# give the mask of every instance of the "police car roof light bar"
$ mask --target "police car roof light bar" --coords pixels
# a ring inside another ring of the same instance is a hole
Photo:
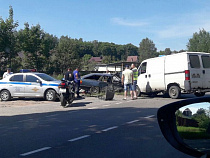
[[[21,73],[32,72],[36,72],[36,69],[21,69],[20,71]]]

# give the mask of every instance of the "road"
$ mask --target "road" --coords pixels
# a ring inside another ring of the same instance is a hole
[[[106,101],[93,97],[86,97],[85,99],[75,100],[72,107],[62,108],[59,102],[52,102],[33,100],[16,100],[8,102],[0,102],[0,158],[24,157],[45,158],[63,158],[67,157],[78,158],[130,158],[137,158],[146,157],[157,158],[161,157],[180,158],[192,158],[182,153],[181,153],[169,145],[163,137],[158,126],[156,116],[158,108],[170,102],[177,101],[169,98],[164,98],[160,96],[154,98],[142,97],[136,100],[122,100],[122,96],[115,96],[114,101]],[[188,98],[194,96],[188,95],[184,95],[182,99]]]

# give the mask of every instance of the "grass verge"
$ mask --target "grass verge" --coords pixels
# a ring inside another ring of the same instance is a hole
[[[185,139],[210,139],[210,134],[207,133],[205,129],[196,127],[191,127],[177,126],[177,130],[178,130],[180,136]]]

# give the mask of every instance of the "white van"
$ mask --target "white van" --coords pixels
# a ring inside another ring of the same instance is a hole
[[[162,92],[168,94],[172,98],[179,98],[182,93],[193,93],[197,96],[204,96],[206,92],[210,92],[210,53],[194,52],[184,52],[160,57],[152,58],[143,61],[140,65],[138,69],[139,73],[137,84],[137,91],[144,93],[156,93]]]

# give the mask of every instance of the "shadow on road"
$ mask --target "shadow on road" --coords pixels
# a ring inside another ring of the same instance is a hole
[[[29,157],[62,158],[72,157],[76,158],[85,157],[99,158],[114,157],[132,158],[145,157],[165,157],[175,155],[174,158],[178,156],[182,157],[183,155],[178,152],[169,145],[163,137],[157,123],[156,116],[157,108],[141,108],[127,107],[123,108],[115,107],[113,103],[113,106],[105,109],[81,109],[73,110],[71,109],[64,111],[40,113],[11,116],[0,116],[0,137],[1,141],[0,146],[0,153],[1,157],[18,157],[22,154],[43,147],[51,147],[49,151],[40,152],[36,154],[29,155]],[[84,135],[89,135],[89,138],[76,142],[69,142],[68,140]],[[84,103],[76,103],[72,106],[84,106],[90,102]],[[114,127],[117,126],[116,129],[109,131],[103,130],[110,127]],[[134,120],[138,120],[137,122],[129,124],[129,122]],[[152,119],[145,116],[150,116],[153,115]]]

